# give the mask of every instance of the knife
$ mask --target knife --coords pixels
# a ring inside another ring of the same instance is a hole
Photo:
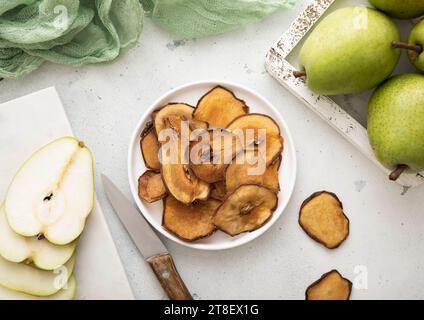
[[[139,212],[120,190],[115,186],[111,180],[102,174],[102,180],[105,192],[112,206],[129,234],[139,251],[150,265],[164,290],[171,300],[193,300],[191,295],[177,271],[172,258],[168,251],[162,242]]]

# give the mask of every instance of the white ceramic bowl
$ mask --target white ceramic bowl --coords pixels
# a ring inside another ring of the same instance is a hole
[[[129,148],[128,165],[129,182],[133,197],[139,209],[150,224],[159,232],[171,240],[188,247],[205,250],[222,250],[242,245],[258,237],[270,228],[281,215],[285,209],[294,190],[296,175],[296,153],[289,129],[279,113],[267,100],[257,93],[247,88],[237,84],[221,81],[204,81],[187,84],[166,93],[147,109],[137,126],[133,134]],[[271,219],[263,226],[257,230],[249,233],[245,233],[232,238],[221,231],[217,231],[211,237],[193,242],[187,242],[178,238],[162,227],[162,213],[163,205],[161,201],[151,204],[141,201],[138,196],[138,178],[146,169],[140,150],[140,135],[145,125],[150,119],[150,115],[152,111],[165,105],[170,102],[184,102],[196,106],[198,100],[208,91],[218,84],[233,91],[238,98],[243,99],[250,108],[250,112],[261,113],[271,116],[279,125],[285,141],[281,167],[279,172],[280,188],[278,206]]]

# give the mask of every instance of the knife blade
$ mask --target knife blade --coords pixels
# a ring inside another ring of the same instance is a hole
[[[167,249],[148,223],[142,216],[132,203],[107,176],[102,175],[102,181],[105,192],[114,210],[123,224],[139,251],[150,265],[165,291],[170,299],[175,300],[191,300],[192,297],[178,273],[175,266],[172,258]]]
[[[168,251],[162,242],[139,212],[127,198],[113,183],[110,179],[103,175],[102,176],[102,180],[105,192],[112,206],[135,244],[143,256],[147,259],[153,256],[160,254],[168,253]]]

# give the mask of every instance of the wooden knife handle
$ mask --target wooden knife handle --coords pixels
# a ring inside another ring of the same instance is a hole
[[[177,271],[174,263],[172,257],[168,254],[161,254],[163,255],[154,256],[147,259],[147,261],[151,266],[156,276],[160,282],[163,288],[171,300],[193,300],[191,295]]]

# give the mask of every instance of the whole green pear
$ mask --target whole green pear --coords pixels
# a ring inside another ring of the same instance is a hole
[[[417,74],[404,74],[392,78],[387,81],[378,88],[373,95],[369,103],[368,116],[368,134],[371,145],[378,159],[385,167],[395,170],[390,177],[394,181],[406,170],[417,172],[424,169],[424,76]]]
[[[420,16],[424,15],[424,0],[369,0],[369,2],[377,8],[396,18],[403,19],[409,19],[416,18]]]
[[[305,42],[300,53],[300,66],[305,70],[307,82],[310,89],[316,93],[330,95],[347,94],[365,91],[378,85],[390,76],[399,61],[401,51],[392,47],[391,42],[400,40],[400,33],[394,22],[384,14],[376,10],[364,7],[348,7],[336,10],[323,19],[311,33]]]
[[[408,54],[409,58],[414,65],[420,70],[424,71],[424,57],[423,53],[424,39],[424,19],[414,26],[410,34],[408,39],[409,45],[413,45],[409,49]]]

